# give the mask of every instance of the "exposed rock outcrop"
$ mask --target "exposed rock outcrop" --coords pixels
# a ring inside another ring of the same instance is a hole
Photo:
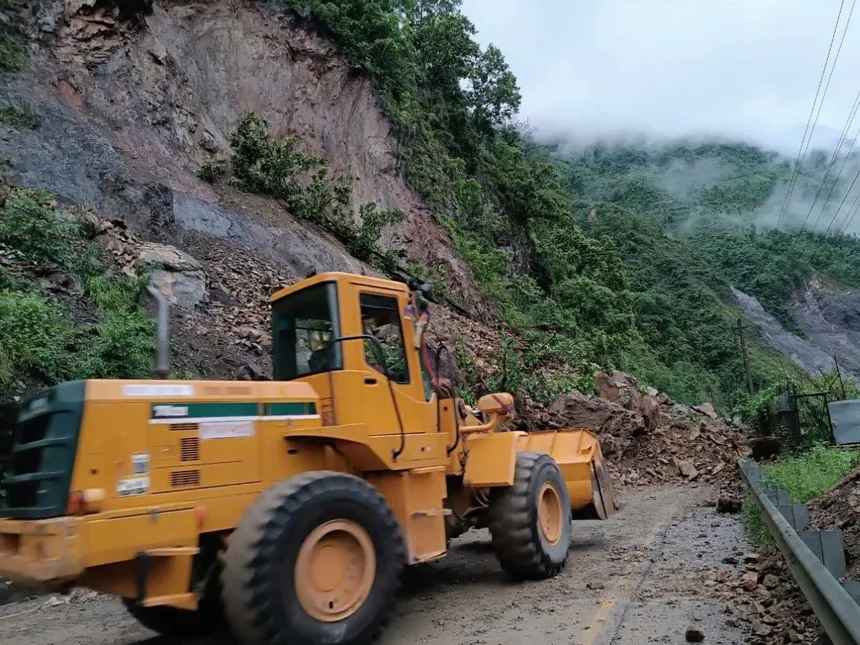
[[[232,2],[165,0],[130,18],[110,2],[41,0],[30,25],[31,59],[25,71],[0,79],[0,103],[25,108],[42,122],[37,130],[0,127],[0,154],[11,162],[10,177],[14,182],[50,190],[65,200],[90,207],[109,220],[124,222],[135,235],[184,248],[188,232],[234,240],[297,274],[329,270],[372,273],[372,269],[353,259],[333,236],[306,222],[298,222],[274,201],[211,186],[195,176],[202,163],[229,155],[229,136],[246,110],[265,115],[275,136],[298,135],[305,152],[327,157],[333,177],[354,176],[353,207],[370,201],[405,212],[405,221],[384,232],[381,247],[405,254],[412,261],[446,274],[452,293],[479,311],[481,307],[469,270],[454,251],[448,234],[408,186],[399,167],[396,140],[379,108],[372,83],[340,56],[332,42],[305,29],[294,19],[253,0]]]
[[[777,319],[765,310],[756,298],[733,288],[733,293],[741,306],[745,317],[759,326],[773,347],[790,358],[810,375],[819,376],[819,370],[827,372],[836,369],[833,357],[816,342],[811,342],[785,329]]]
[[[818,277],[809,281],[804,289],[796,294],[790,306],[793,316],[815,346],[830,355],[837,355],[842,368],[856,377],[860,376],[860,291],[833,286]]]

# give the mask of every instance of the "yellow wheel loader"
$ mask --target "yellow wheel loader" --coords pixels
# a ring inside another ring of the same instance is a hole
[[[529,434],[500,428],[513,409],[513,396],[503,393],[484,396],[473,410],[440,386],[440,352],[432,356],[422,338],[429,317],[425,290],[410,291],[405,284],[351,274],[325,272],[276,293],[271,300],[273,378],[269,381],[170,381],[167,376],[167,310],[160,301],[157,376],[151,380],[93,380],[62,383],[22,402],[15,419],[5,478],[5,506],[0,513],[0,577],[55,589],[78,585],[118,595],[141,624],[169,637],[192,637],[225,628],[250,645],[369,642],[383,627],[392,611],[403,567],[445,556],[449,539],[470,526],[488,527],[500,566],[514,579],[548,579],[565,567],[573,517],[608,518],[617,508],[598,440],[585,428]]]

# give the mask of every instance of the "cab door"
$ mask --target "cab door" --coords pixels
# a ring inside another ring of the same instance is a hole
[[[436,431],[435,424],[430,428],[426,413],[431,404],[425,398],[417,351],[406,340],[412,336],[403,330],[402,313],[406,303],[395,293],[360,286],[358,294],[362,333],[377,340],[364,340],[363,382],[365,418],[374,434],[399,434],[401,422],[406,433],[428,433]],[[396,410],[392,400],[392,391],[397,404]]]

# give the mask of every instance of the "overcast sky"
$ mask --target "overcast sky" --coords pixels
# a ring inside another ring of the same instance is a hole
[[[561,132],[580,140],[640,134],[653,138],[705,135],[752,140],[795,156],[807,121],[841,1],[837,0],[464,0],[463,10],[477,26],[479,43],[499,45],[519,81],[523,96],[521,113],[544,133]],[[853,14],[815,132],[814,143],[836,143],[860,86],[860,5]],[[846,0],[833,49],[837,48],[853,0]],[[856,117],[852,132],[860,125],[860,116]]]

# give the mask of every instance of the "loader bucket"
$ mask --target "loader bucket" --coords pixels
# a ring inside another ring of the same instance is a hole
[[[525,443],[520,449],[547,453],[552,456],[557,463],[566,481],[571,503],[572,518],[577,519],[596,519],[605,520],[612,516],[619,508],[611,481],[597,437],[587,429],[574,428],[556,431],[530,433],[524,437]]]

